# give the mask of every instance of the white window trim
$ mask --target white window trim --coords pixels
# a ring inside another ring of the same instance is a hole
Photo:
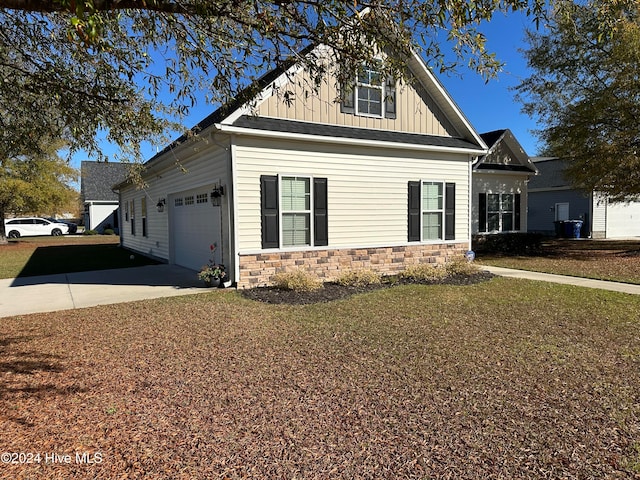
[[[313,246],[314,233],[314,223],[313,219],[314,205],[313,176],[296,174],[278,174],[278,200],[279,242],[280,248],[307,248]],[[283,178],[288,178],[288,177],[309,179],[310,199],[309,210],[290,210],[284,211],[282,203]],[[292,245],[284,246],[283,220],[283,214],[300,213],[309,215],[309,243],[305,245]]]
[[[380,86],[369,84],[361,83],[357,74],[356,78],[354,90],[354,111],[356,115],[365,117],[382,119],[380,118],[385,118],[387,89],[386,82],[382,77],[382,74],[378,71],[365,64],[364,67],[377,72],[380,74],[381,82]],[[381,93],[381,103],[380,105],[381,111],[379,115],[359,111],[359,97],[358,92],[361,86],[367,88],[380,89]]]
[[[486,219],[485,219],[487,231],[486,233],[505,233],[518,232],[514,229],[508,230],[503,229],[503,215],[508,212],[502,210],[502,197],[505,195],[512,195],[512,208],[511,212],[512,222],[512,227],[515,226],[515,193],[507,192],[494,193],[487,192],[486,209]],[[498,213],[498,230],[489,230],[489,217],[490,213]],[[498,202],[499,207],[498,211],[490,211],[489,206],[489,195],[499,195]]]
[[[446,205],[446,182],[442,180],[430,180],[426,179],[424,180],[420,180],[420,238],[422,243],[441,243],[445,241],[446,221],[445,207]],[[423,210],[423,189],[425,183],[440,184],[442,188],[442,208],[438,210]],[[440,239],[424,239],[424,226],[423,222],[424,218],[424,213],[441,213],[442,217],[441,234]]]

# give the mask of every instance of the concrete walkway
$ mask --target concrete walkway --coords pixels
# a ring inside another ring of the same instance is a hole
[[[0,317],[12,316],[88,307],[147,299],[210,292],[197,278],[197,272],[173,265],[164,264],[139,267],[11,279],[0,279]],[[631,294],[640,295],[640,285],[636,285],[540,273],[489,266],[481,266],[481,268],[500,276],[550,282],[616,291]]]
[[[640,285],[631,284],[575,277],[551,274],[504,268],[498,267],[481,265],[481,269],[500,276],[557,283],[592,288],[607,290],[637,295],[640,295]]]
[[[204,287],[202,282],[197,279],[197,272],[179,266],[162,264],[109,270],[73,273],[11,279],[0,279],[0,317],[46,312],[164,297],[200,293],[213,291]]]

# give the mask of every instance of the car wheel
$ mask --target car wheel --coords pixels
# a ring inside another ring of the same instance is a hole
[[[17,231],[13,230],[8,233],[8,238],[12,238],[15,239],[20,238],[20,233]]]
[[[51,233],[54,236],[60,236],[62,235],[62,231],[60,229],[56,228],[57,229],[53,229]]]

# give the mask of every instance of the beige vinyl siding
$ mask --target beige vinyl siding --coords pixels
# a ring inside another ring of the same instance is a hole
[[[260,175],[304,175],[328,178],[328,217],[329,247],[383,246],[407,244],[408,180],[430,180],[456,183],[456,242],[468,241],[468,190],[468,156],[460,155],[374,148],[352,147],[291,141],[287,142],[239,137],[235,150],[235,169],[237,185],[237,223],[239,254],[261,250]]]
[[[192,149],[190,157],[181,161],[180,166],[173,162],[164,170],[155,174],[146,180],[148,186],[142,190],[130,185],[121,191],[121,199],[123,203],[135,198],[136,214],[136,236],[131,236],[130,222],[126,222],[122,212],[121,217],[121,232],[123,246],[170,262],[169,208],[169,198],[171,194],[211,184],[220,179],[226,186],[230,183],[227,176],[228,152],[225,148],[215,145],[201,143],[197,149]],[[140,212],[141,199],[144,195],[147,200],[147,237],[142,237],[142,224]],[[160,198],[165,198],[167,203],[163,213],[158,212],[156,206]],[[183,166],[186,172],[179,167]]]
[[[607,210],[608,202],[606,197],[597,193],[592,195],[592,234],[593,238],[606,238],[607,222]]]
[[[317,92],[313,91],[308,73],[304,71],[299,73],[289,82],[277,90],[257,108],[258,115],[293,120],[371,129],[377,129],[444,136],[457,136],[455,130],[420,83],[414,79],[407,85],[396,81],[396,119],[376,118],[341,112],[341,106],[338,101],[340,94],[333,76],[328,75]],[[283,97],[286,91],[293,91],[293,101],[286,103]]]
[[[478,219],[479,213],[478,197],[479,193],[493,193],[497,194],[502,193],[521,194],[520,201],[520,219],[521,231],[527,232],[527,211],[528,205],[527,184],[526,180],[529,177],[512,175],[490,174],[473,173],[473,177],[472,210],[471,214],[472,228],[472,234],[478,233],[479,227]]]

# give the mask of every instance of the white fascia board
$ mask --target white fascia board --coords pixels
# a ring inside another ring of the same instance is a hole
[[[534,176],[538,175],[534,172],[528,171],[510,171],[506,170],[486,169],[481,169],[473,168],[473,173],[481,175],[484,174],[508,175],[517,176],[524,176],[522,175],[530,176]]]
[[[402,149],[407,150],[434,151],[449,153],[456,153],[470,155],[478,155],[483,154],[486,150],[430,145],[418,145],[410,143],[401,143],[370,140],[315,135],[301,134],[244,128],[221,124],[215,125],[222,133],[291,140],[361,146]]]

